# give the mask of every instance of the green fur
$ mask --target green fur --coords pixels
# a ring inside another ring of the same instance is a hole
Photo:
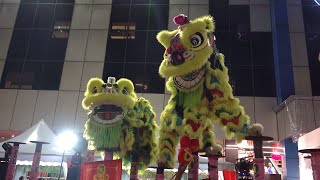
[[[201,84],[198,88],[191,92],[185,92],[179,91],[177,95],[179,99],[178,100],[178,105],[183,105],[184,108],[189,107],[191,107],[195,105],[201,101],[203,89],[203,84]]]
[[[104,125],[102,125],[90,119],[85,123],[86,129],[83,136],[87,139],[88,139],[92,140],[93,144],[92,144],[94,147],[101,148],[115,149],[119,147],[120,138],[121,134],[121,121],[117,124],[113,124],[112,126]]]

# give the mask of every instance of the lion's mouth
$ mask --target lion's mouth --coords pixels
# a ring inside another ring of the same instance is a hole
[[[183,89],[189,89],[194,87],[195,86],[204,78],[206,70],[205,66],[204,65],[201,69],[197,70],[182,76],[178,76],[173,78],[175,84],[178,88]]]
[[[122,120],[124,116],[124,110],[120,107],[115,105],[111,105],[107,104],[109,105],[100,105],[93,108],[92,115],[93,119],[98,122],[104,124],[113,124],[118,122]]]

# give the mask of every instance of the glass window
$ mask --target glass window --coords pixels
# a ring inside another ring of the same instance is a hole
[[[15,26],[12,35],[1,83],[1,88],[13,88],[47,90],[55,90],[59,89],[60,81],[67,44],[73,11],[73,6],[74,0],[21,0],[21,3],[17,15]]]
[[[212,9],[210,14],[214,17],[215,21],[215,32],[222,32],[224,31],[229,32],[229,8],[227,4],[226,6],[222,6],[218,8],[217,6],[213,6],[217,8],[209,8]],[[212,7],[211,5],[210,7]]]
[[[148,28],[148,16],[149,6],[147,5],[133,5],[131,6],[130,19],[130,23],[135,24],[136,26],[135,28],[138,30],[147,30]]]
[[[146,72],[145,76],[147,77],[145,81],[145,87],[146,87],[144,92],[147,93],[160,93],[160,94],[164,93],[165,87],[165,79],[161,77],[160,76],[158,72],[158,71],[160,64],[147,64],[146,67]]]
[[[231,80],[231,85],[233,86],[234,94],[234,95],[239,96],[253,96],[253,84],[252,79],[253,81],[252,74],[252,67],[244,66],[245,67],[237,66],[233,66],[230,68],[231,74],[230,76]]]
[[[318,5],[316,6],[303,6],[304,21],[305,29],[306,32],[320,32],[320,6]]]
[[[20,83],[22,72],[23,66],[23,62],[9,62],[7,61],[4,68],[0,84],[1,86],[1,88],[10,89],[16,89],[20,87]]]
[[[302,4],[302,5],[306,6],[307,5],[318,5],[315,0],[301,0]],[[320,4],[319,0],[317,0],[319,2]]]
[[[147,50],[146,48],[147,32],[145,31],[136,31],[135,34],[135,38],[127,40],[126,57],[126,61],[129,62],[145,62],[146,50]]]
[[[147,44],[147,51],[146,62],[154,62],[159,63],[163,60],[163,56],[165,49],[161,44],[157,41],[156,36],[157,35],[159,31],[148,31]]]
[[[112,9],[110,19],[110,26],[111,26],[115,23],[128,23],[129,19],[130,5],[112,5]]]
[[[240,5],[238,6],[231,6],[230,5],[229,10],[230,30],[233,32],[249,32],[250,30],[250,13],[249,6],[245,5],[241,6]]]
[[[108,62],[104,63],[103,77],[104,81],[107,81],[108,77],[115,77],[117,79],[123,78],[124,76],[123,71],[124,73],[124,63],[111,63]]]
[[[56,26],[63,26],[60,28],[66,29],[70,29],[71,22],[72,18],[73,10],[73,5],[67,4],[57,4],[56,6],[54,20],[53,25],[56,29]]]
[[[225,58],[225,63],[227,66],[231,65],[230,51],[231,49],[231,33],[227,32],[215,32],[216,42],[216,46],[220,53],[224,54]]]
[[[20,4],[19,10],[17,16],[15,24],[15,28],[32,28],[37,6],[36,4]]]
[[[34,28],[51,28],[53,18],[54,14],[54,9],[55,5],[53,4],[39,4],[37,8],[37,10],[34,23]]]
[[[21,3],[36,3],[40,0],[21,0]]]
[[[273,58],[273,50],[272,33],[270,32],[253,32],[251,33],[252,49],[252,55],[253,65],[256,66],[267,66],[271,67],[274,65]]]
[[[63,65],[63,62],[26,62],[24,66],[24,70],[21,82],[21,88],[26,89],[34,89],[51,90],[55,90],[59,89],[60,82]]]
[[[253,69],[254,75],[253,74],[254,80],[254,95],[257,96],[268,97],[272,97],[276,96],[275,87],[275,81],[274,72],[273,68],[267,67],[254,67],[254,71]]]
[[[7,60],[24,60],[26,56],[29,44],[31,32],[31,30],[25,30],[15,29],[12,34],[11,40],[7,56]]]
[[[251,51],[250,38],[249,33],[232,33],[231,40],[231,44],[230,55],[232,67],[234,65],[250,65],[252,64],[251,59]]]
[[[138,93],[143,93],[146,89],[147,88],[145,85],[145,78],[146,80],[144,68],[144,63],[126,63],[124,69],[124,77],[130,79],[133,83],[135,87],[135,91]]]
[[[48,58],[49,39],[51,38],[51,32],[47,30],[33,30],[31,34],[30,43],[27,59],[30,60],[47,60]]]
[[[320,73],[320,65],[319,61],[320,55],[320,33],[306,33],[306,41],[308,57],[309,64],[310,70],[310,75],[312,88],[312,92],[314,96],[319,96],[320,94],[320,85],[319,81]]]
[[[158,69],[163,57],[164,49],[156,39],[156,35],[160,30],[167,29],[168,25],[169,7],[169,0],[113,0],[107,46],[106,51],[104,69],[104,80],[108,76],[125,77],[133,81],[137,93],[143,92],[162,93],[164,92],[164,79],[158,75]],[[148,79],[157,79],[156,81],[148,82]],[[148,70],[144,70],[147,66]],[[160,83],[155,83],[159,81]]]
[[[150,5],[149,23],[149,30],[162,30],[167,29],[168,25],[169,12],[169,5]]]

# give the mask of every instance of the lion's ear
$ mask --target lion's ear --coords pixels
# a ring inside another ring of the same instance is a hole
[[[171,41],[174,36],[178,33],[178,30],[170,31],[166,30],[162,30],[164,31],[161,31],[158,33],[156,37],[157,39],[162,45],[163,46],[166,48],[170,47]]]
[[[119,90],[123,91],[121,90],[125,89],[126,90],[128,94],[130,94],[134,93],[134,86],[132,82],[128,79],[124,78],[119,79],[117,82],[117,86],[118,84]]]
[[[101,93],[102,91],[102,86],[104,83],[104,81],[102,79],[98,78],[91,78],[88,83],[87,86],[86,93],[85,91],[85,96],[86,96],[97,93]]]
[[[199,20],[201,20],[206,23],[206,26],[205,27],[207,32],[213,32],[215,28],[214,24],[214,20],[212,16],[202,16],[204,17],[200,17]]]

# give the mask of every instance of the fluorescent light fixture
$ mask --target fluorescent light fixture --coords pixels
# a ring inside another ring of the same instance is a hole
[[[318,5],[320,5],[320,0],[314,0],[314,2]]]

